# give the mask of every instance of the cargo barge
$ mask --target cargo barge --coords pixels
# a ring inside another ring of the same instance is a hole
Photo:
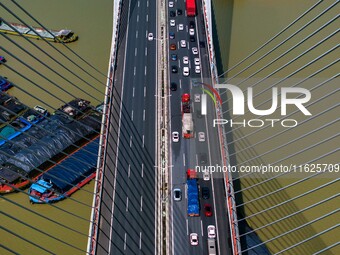
[[[32,184],[28,191],[29,197],[31,203],[53,203],[65,199],[89,182],[96,176],[96,166],[98,157],[99,137],[97,137],[64,159],[59,163],[41,175],[39,177],[37,182]]]
[[[29,179],[36,180],[37,176],[48,169],[53,165],[50,160],[58,162],[63,158],[65,150],[69,153],[75,150],[74,145],[81,146],[84,142],[84,137],[91,138],[100,131],[102,114],[94,110],[90,110],[87,114],[76,120],[72,120],[67,116],[60,114],[52,115],[49,119],[45,119],[29,130],[17,137],[13,139],[13,143],[6,143],[1,147],[0,156],[0,193],[10,193],[20,189],[26,188],[30,183]]]
[[[32,27],[28,27],[24,25],[15,23],[7,22],[5,23],[0,17],[0,32],[4,33],[5,34],[17,35],[21,35],[26,37],[35,39],[39,39],[43,38],[49,41],[63,43],[67,43],[75,41],[79,38],[78,37],[75,33],[70,30],[63,29],[58,31],[56,30],[46,30],[42,28]]]

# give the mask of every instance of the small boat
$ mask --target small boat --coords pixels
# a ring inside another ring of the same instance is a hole
[[[68,197],[93,179],[96,174],[96,167],[98,156],[97,157],[99,146],[99,136],[78,150],[71,154],[39,177],[37,182],[32,184],[28,191],[29,197],[31,203],[51,203],[60,201]]]
[[[36,124],[42,121],[44,118],[49,116],[49,112],[44,108],[38,105],[35,105],[33,109],[29,109],[23,116],[23,118],[30,122],[30,123],[35,124]]]
[[[62,106],[58,109],[56,110],[55,114],[67,115],[72,119],[77,119],[83,116],[84,116],[85,113],[92,109],[91,104],[90,106],[90,101],[85,100],[83,99],[77,98]]]
[[[6,91],[11,88],[14,86],[5,78],[1,76],[0,77],[0,91]]]
[[[32,127],[32,124],[28,121],[25,119],[21,117],[20,117],[14,121],[9,125],[6,126],[1,129],[0,130],[0,146],[1,146],[7,142],[8,140],[12,140],[14,138],[18,136],[22,133],[26,131]]]
[[[20,24],[8,22],[9,23],[6,22],[2,19],[0,19],[0,32],[15,35],[22,35],[29,38],[37,39],[41,39],[41,37],[49,41],[55,42],[66,43],[72,42],[77,40],[79,37],[70,30],[63,29],[58,31],[56,30],[46,30],[42,28],[30,27]]]
[[[19,102],[15,97],[9,97],[6,101],[2,102],[0,109],[0,128],[9,123],[13,120],[19,116],[20,116],[25,113],[28,109],[29,108]]]
[[[5,57],[1,56],[0,57],[0,64],[7,62],[6,61]]]

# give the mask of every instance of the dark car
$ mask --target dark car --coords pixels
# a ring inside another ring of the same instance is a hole
[[[206,217],[211,217],[213,213],[212,212],[212,206],[209,204],[205,204],[204,207],[204,212]]]
[[[173,65],[171,69],[172,73],[177,73],[178,71],[177,65],[176,67],[174,64],[174,67]]]
[[[206,164],[207,162],[207,154],[203,153],[201,154],[200,155],[199,160],[200,164]]]
[[[182,15],[182,13],[183,13],[181,9],[177,9],[177,15]]]
[[[170,90],[172,91],[176,91],[177,89],[177,84],[174,82],[172,82],[170,86]]]
[[[175,33],[174,32],[170,32],[169,35],[170,39],[175,39]]]
[[[195,36],[190,36],[190,42],[195,42]]]
[[[204,41],[200,41],[199,45],[200,45],[201,48],[205,48],[205,42]]]
[[[175,11],[170,11],[170,17],[175,17],[176,15]]]
[[[177,46],[176,48],[176,44],[170,44],[170,50],[176,50]]]
[[[174,61],[178,60],[177,59],[177,54],[171,54],[171,59]]]
[[[195,22],[194,21],[190,21],[189,26],[191,28],[195,28]]]
[[[202,191],[201,189],[202,194],[202,198],[205,199],[209,199],[210,195],[210,192],[208,187],[202,187]]]

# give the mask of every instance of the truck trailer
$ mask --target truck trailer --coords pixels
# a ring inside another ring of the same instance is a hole
[[[196,3],[195,1],[197,0],[186,0],[186,7],[187,15],[188,17],[192,17],[196,15]]]

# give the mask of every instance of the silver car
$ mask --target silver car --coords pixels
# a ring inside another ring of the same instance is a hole
[[[205,133],[203,132],[199,132],[198,135],[199,141],[201,142],[205,142]]]

